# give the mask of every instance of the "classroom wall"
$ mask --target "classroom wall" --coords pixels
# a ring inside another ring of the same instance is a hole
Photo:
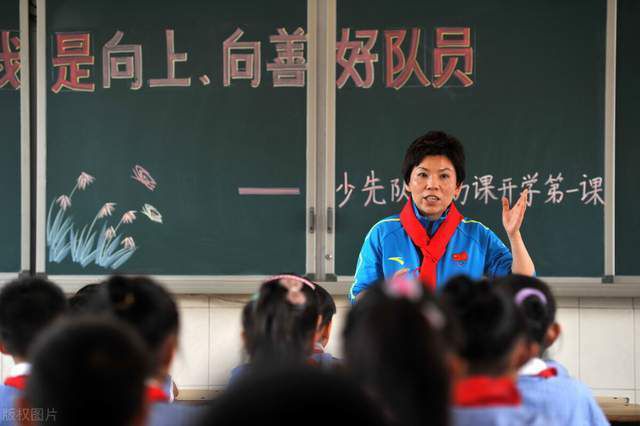
[[[591,387],[596,395],[628,397],[632,402],[640,401],[640,366],[637,360],[640,354],[640,299],[622,298],[559,298],[559,320],[564,330],[562,338],[550,349],[552,356],[564,364],[570,372]],[[174,364],[173,373],[175,381],[181,389],[217,390],[224,388],[229,376],[229,370],[241,362],[240,315],[242,307],[250,295],[225,295],[203,296],[178,296],[182,322],[181,345]],[[339,357],[341,353],[340,333],[349,308],[346,297],[336,297],[337,311],[329,352]],[[10,358],[2,355],[1,376],[5,378],[12,363]]]

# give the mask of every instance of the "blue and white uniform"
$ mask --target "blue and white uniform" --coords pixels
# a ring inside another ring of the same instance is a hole
[[[488,228],[478,221],[463,218],[447,245],[445,253],[436,266],[437,281],[436,285],[438,289],[450,278],[463,273],[473,279],[479,279],[485,276],[491,278],[510,274],[513,261],[509,248]],[[419,276],[419,272],[422,262],[422,256],[401,224],[399,215],[394,215],[380,221],[374,225],[366,236],[358,258],[354,281],[349,294],[350,301],[354,302],[357,295],[378,280],[391,277],[398,271],[405,268]],[[422,215],[412,202],[415,215],[431,236],[435,234],[446,216],[448,209],[439,220],[432,221]]]
[[[523,398],[523,405],[534,411],[546,413],[560,425],[575,426],[589,425],[594,426],[601,426],[610,425],[594,398],[590,390],[582,383],[568,376],[559,375],[543,377],[539,373],[549,368],[549,364],[539,358],[534,358],[525,365],[518,376],[517,385]]]

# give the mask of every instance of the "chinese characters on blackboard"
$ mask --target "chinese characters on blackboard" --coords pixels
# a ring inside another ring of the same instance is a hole
[[[434,48],[429,52],[425,51],[425,32],[419,28],[384,30],[343,28],[336,43],[337,88],[342,89],[350,80],[355,88],[369,89],[375,84],[375,65],[384,52],[384,74],[382,80],[384,87],[399,90],[413,80],[414,86],[438,89],[445,87],[471,87],[474,83],[474,52],[470,27],[438,27],[433,30]],[[175,65],[189,61],[188,47],[176,48],[177,35],[173,29],[164,29],[164,51],[167,67],[166,76],[144,79],[143,46],[128,38],[126,32],[118,30],[107,40],[96,41],[90,32],[57,32],[52,35],[51,65],[54,78],[50,88],[53,93],[68,92],[95,92],[97,87],[110,90],[113,80],[129,80],[129,90],[138,90],[144,87],[191,87],[194,81],[193,76],[179,76]],[[272,55],[266,63],[266,71],[272,73],[272,87],[305,87],[308,62],[305,55],[307,36],[303,28],[299,27],[292,31],[285,28],[277,28],[274,34],[269,35],[270,48],[264,50]],[[261,42],[248,38],[242,28],[238,28],[221,43],[222,69],[216,76],[224,88],[241,83],[234,80],[247,80],[250,87],[256,88],[261,86],[263,47]],[[16,89],[20,87],[20,43],[17,31],[0,30],[0,88]],[[206,73],[196,77],[202,86],[209,86],[213,79]],[[103,69],[96,70],[96,54],[100,55]],[[96,83],[98,71],[102,74],[102,85]]]

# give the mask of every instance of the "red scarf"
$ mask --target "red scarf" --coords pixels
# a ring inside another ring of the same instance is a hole
[[[437,281],[436,268],[438,262],[445,252],[447,245],[463,218],[456,208],[453,202],[450,204],[449,211],[436,233],[430,238],[427,232],[416,216],[413,207],[412,201],[408,200],[400,214],[400,221],[405,231],[409,236],[414,244],[420,249],[423,257],[422,264],[420,268],[420,278],[423,284],[435,291]]]
[[[28,377],[28,375],[18,375],[20,376],[15,376],[9,377],[5,379],[4,384],[7,386],[13,387],[20,390],[24,390],[26,387],[26,381]]]
[[[153,385],[148,385],[146,389],[146,398],[149,403],[153,403],[160,402],[165,403],[169,402],[169,398],[167,394],[160,387]]]
[[[541,377],[546,379],[557,376],[557,369],[554,367],[548,367],[537,374],[538,377]]]
[[[454,394],[454,405],[461,407],[513,406],[522,404],[522,400],[521,396],[513,380],[509,378],[496,378],[485,376],[474,376],[460,381],[455,385]]]

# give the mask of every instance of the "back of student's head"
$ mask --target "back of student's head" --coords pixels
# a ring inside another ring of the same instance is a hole
[[[92,283],[84,286],[77,291],[68,301],[69,306],[68,313],[74,315],[78,315],[88,313],[90,313],[92,309],[93,300],[96,296],[100,287],[99,283]]]
[[[12,281],[0,290],[0,340],[6,352],[11,355],[23,358],[27,356],[28,349],[39,333],[65,312],[67,304],[64,294],[58,286],[44,279],[34,278],[27,278]]]
[[[496,287],[512,298],[523,314],[525,319],[529,339],[544,346],[546,333],[550,326],[555,322],[556,308],[556,302],[553,294],[547,284],[537,278],[523,275],[510,275],[499,279],[495,283]]]
[[[40,424],[73,426],[78,425],[109,426],[132,425],[134,419],[141,420],[144,415],[144,391],[149,355],[139,337],[125,325],[114,320],[86,317],[63,321],[53,326],[38,338],[31,353],[32,368],[20,408],[41,409],[45,421]]]
[[[231,386],[223,395],[216,399],[206,416],[201,420],[200,426],[218,426],[272,424],[283,426],[325,426],[336,422],[351,425],[383,426],[382,417],[377,408],[354,383],[344,377],[315,368],[300,366],[289,369],[262,370],[258,373],[246,376]]]
[[[154,370],[160,368],[163,361],[157,358],[165,355],[160,353],[168,338],[173,338],[177,335],[179,328],[179,316],[177,306],[173,298],[168,291],[149,277],[133,277],[113,276],[101,285],[95,304],[95,313],[106,312],[125,322],[138,332],[154,357]]]
[[[316,285],[316,289],[315,290],[318,302],[318,308],[321,319],[320,327],[324,327],[330,324],[333,318],[336,313],[336,307],[334,299],[328,291],[320,285]]]
[[[446,351],[441,333],[445,319],[431,295],[419,283],[397,278],[387,282],[380,282],[368,289],[365,295],[350,309],[344,331],[344,344],[346,367],[349,372],[376,400],[384,409],[389,420],[394,424],[411,425],[427,424],[434,425],[448,425],[449,377],[446,365]]]
[[[525,336],[525,327],[523,318],[512,299],[496,289],[493,284],[485,280],[473,281],[465,276],[459,276],[450,280],[445,286],[441,294],[442,302],[447,305],[450,312],[461,328],[463,336],[459,353],[469,364],[472,371],[487,373],[505,373],[509,366],[509,358],[516,346]]]
[[[318,316],[318,307],[315,292],[315,284],[304,278],[294,275],[288,274],[274,277],[263,283],[254,299],[252,316],[253,326],[250,334],[252,342],[251,346],[247,347],[252,364],[278,364],[303,363],[312,351]]]

